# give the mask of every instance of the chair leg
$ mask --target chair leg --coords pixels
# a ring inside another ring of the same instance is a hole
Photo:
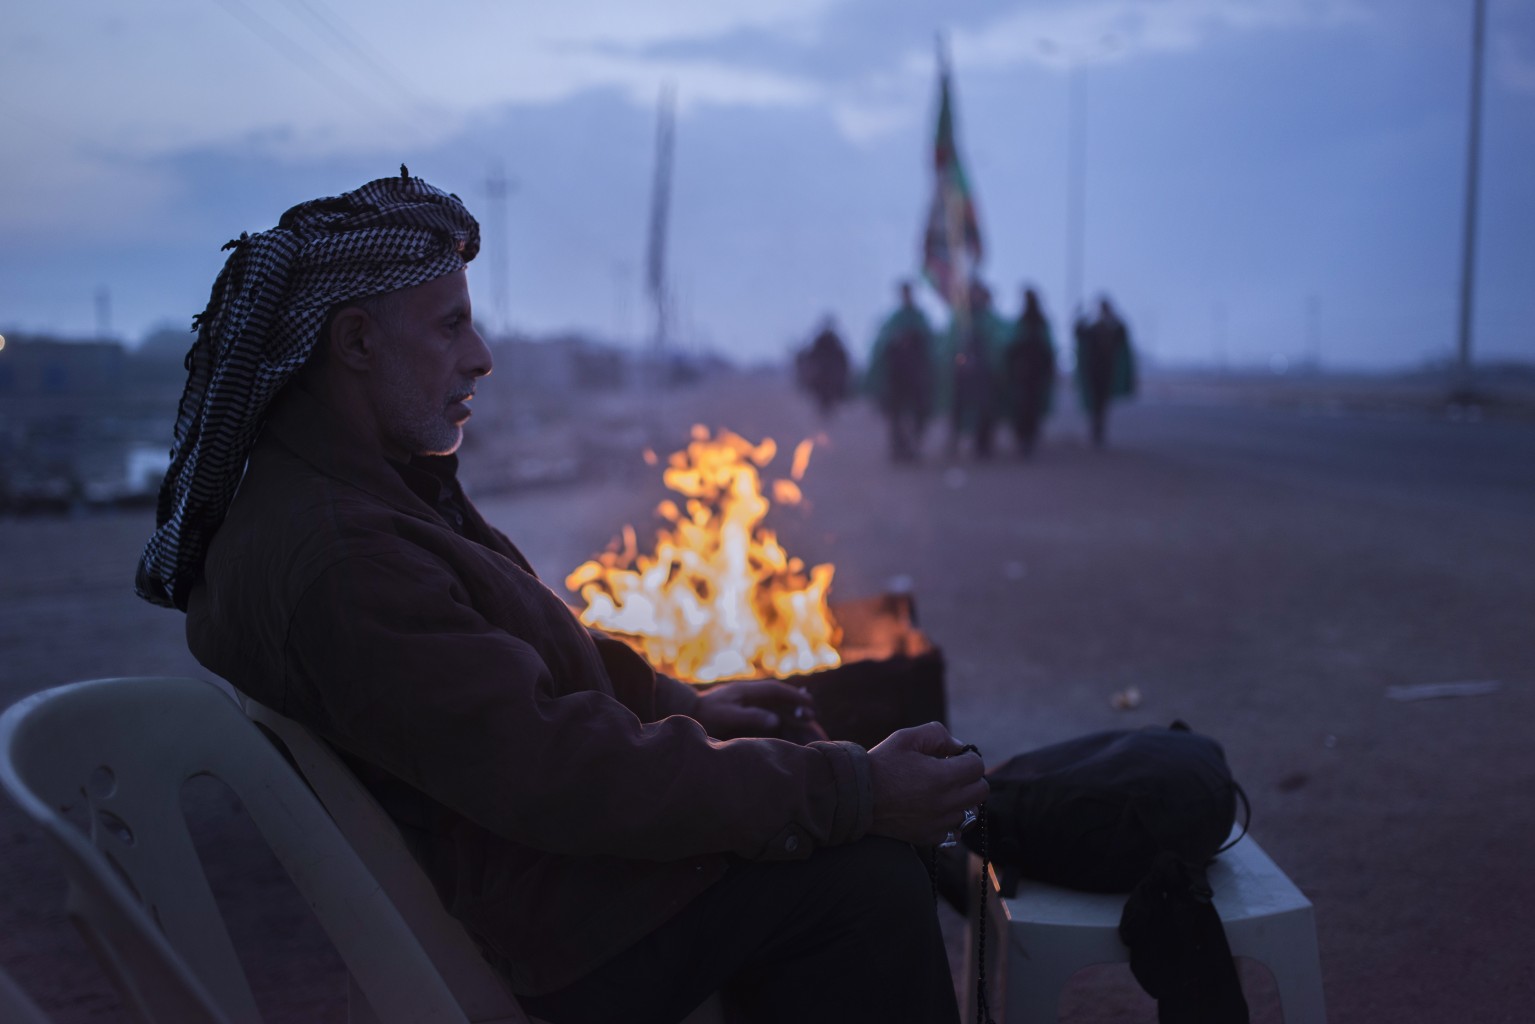
[[[1280,999],[1285,1024],[1325,1024],[1326,1016],[1319,955],[1313,918],[1307,913],[1306,927],[1297,927],[1271,950],[1265,951],[1264,962],[1273,974]]]
[[[1054,1024],[1059,1018],[1060,996],[1066,985],[1080,966],[1043,959],[1030,960],[1016,948],[1010,951],[1006,989],[1005,1024]]]
[[[682,1024],[728,1024],[728,1016],[725,1010],[722,998],[716,993],[698,1007],[684,1020]]]
[[[348,1024],[382,1024],[377,1015],[353,976],[348,971],[347,978],[348,987],[347,998]]]

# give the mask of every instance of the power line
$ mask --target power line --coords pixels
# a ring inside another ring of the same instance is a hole
[[[338,74],[327,64],[315,58],[310,52],[281,30],[262,17],[240,0],[217,0],[218,4],[239,22],[296,66],[332,89],[345,94],[354,102],[371,108],[371,112],[393,113],[388,107]]]
[[[425,100],[405,81],[391,70],[389,62],[361,42],[359,36],[321,0],[285,0],[290,7],[301,12],[322,30],[328,41],[321,44],[346,58],[352,67],[368,75],[392,91],[427,128],[437,129],[441,125],[434,119],[435,105]],[[544,211],[559,223],[561,230],[593,253],[606,259],[611,257],[608,246],[597,244],[591,233],[568,220],[554,208],[545,206]],[[478,158],[499,166],[503,159],[469,137],[465,140]],[[502,170],[496,173],[515,190],[520,186],[506,178]],[[507,193],[503,192],[491,198],[504,199]],[[221,0],[221,2],[239,2],[239,0]]]
[[[409,84],[391,70],[391,64],[361,42],[356,33],[320,0],[287,0],[288,6],[302,12],[317,29],[313,44],[345,61],[347,66],[384,86],[402,103],[403,111],[385,103],[373,92],[337,72],[332,61],[316,56],[314,52],[252,9],[244,0],[218,0],[219,4],[242,25],[306,73],[356,104],[366,104],[370,113],[395,117],[404,112],[421,127],[434,131],[441,128],[435,105],[425,101]],[[566,239],[587,250],[591,257],[609,263],[614,257],[612,246],[573,221],[551,204],[539,204],[542,214],[555,222]],[[475,141],[472,136],[464,136],[464,143],[477,159],[500,166],[502,157]],[[491,196],[493,203],[506,201],[504,193]],[[504,183],[511,184],[502,171],[496,172]],[[504,322],[507,314],[498,310]],[[504,271],[494,276],[504,278]]]
[[[393,72],[387,63],[362,43],[351,29],[319,0],[287,0],[289,7],[301,12],[317,25],[332,42],[332,49],[338,49],[358,69],[391,91],[402,101],[413,116],[419,118],[423,127],[438,127],[431,117],[433,105],[424,101],[412,88]]]

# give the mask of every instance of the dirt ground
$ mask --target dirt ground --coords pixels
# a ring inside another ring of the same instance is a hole
[[[950,727],[997,763],[1012,753],[1091,730],[1184,720],[1221,740],[1253,804],[1253,834],[1316,905],[1330,1019],[1350,1022],[1535,1021],[1535,887],[1528,867],[1535,854],[1535,759],[1528,736],[1535,709],[1535,531],[1521,505],[1461,501],[1451,494],[1359,488],[1186,457],[1166,429],[1192,402],[1217,409],[1230,395],[1155,390],[1117,416],[1110,450],[1092,451],[1071,409],[1052,419],[1041,455],[1025,464],[1005,453],[989,465],[937,457],[900,469],[885,461],[881,423],[861,405],[822,425],[779,378],[760,375],[667,393],[654,412],[638,415],[622,401],[603,406],[599,434],[625,438],[625,449],[540,487],[480,495],[481,507],[554,583],[631,521],[646,535],[662,485],[638,457],[636,439],[650,438],[662,453],[681,444],[692,421],[792,443],[822,434],[804,482],[807,506],[773,514],[790,554],[838,566],[833,595],[864,597],[904,576],[914,588],[921,625],[946,653]],[[132,567],[152,521],[139,511],[0,522],[0,705],[47,685],[99,676],[165,674],[208,676],[184,651],[181,617],[131,596]],[[249,955],[257,996],[274,1021],[344,1021],[342,971],[317,928],[225,795],[212,789],[189,797],[209,874]],[[0,800],[0,964],[62,1022],[122,1020],[124,1011],[61,912],[63,885],[40,834]],[[1155,1009],[1121,966],[1083,972],[1064,994],[1062,1017],[1072,1022],[1155,1021]],[[515,455],[590,453],[594,428],[564,424],[516,441]],[[1497,692],[1459,699],[1392,701],[1391,686],[1497,680]],[[469,483],[501,479],[510,446],[480,437],[465,455]],[[1272,981],[1259,965],[1242,966],[1255,1022],[1280,1020]],[[1140,706],[1116,711],[1112,696],[1134,686]],[[959,919],[942,910],[957,962]]]

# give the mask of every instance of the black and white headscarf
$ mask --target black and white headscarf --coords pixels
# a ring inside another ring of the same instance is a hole
[[[149,602],[185,610],[188,592],[200,572],[207,545],[228,509],[271,400],[310,357],[329,313],[341,303],[418,285],[462,268],[479,251],[479,226],[458,198],[409,175],[402,164],[400,177],[378,179],[342,196],[308,201],[285,212],[276,228],[230,242],[225,248],[234,250],[214,284],[208,307],[193,322],[199,336],[185,359],[189,376],[178,410],[169,470],[159,493],[156,529],[139,562],[135,591]]]

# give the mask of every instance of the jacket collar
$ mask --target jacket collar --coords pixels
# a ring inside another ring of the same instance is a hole
[[[401,511],[436,521],[441,518],[435,508],[412,490],[385,455],[381,445],[351,421],[340,416],[315,395],[296,382],[288,387],[274,404],[263,433],[263,440],[275,443],[322,474],[353,486]],[[415,457],[411,464],[426,470],[440,479],[453,480],[459,464],[456,455]]]

